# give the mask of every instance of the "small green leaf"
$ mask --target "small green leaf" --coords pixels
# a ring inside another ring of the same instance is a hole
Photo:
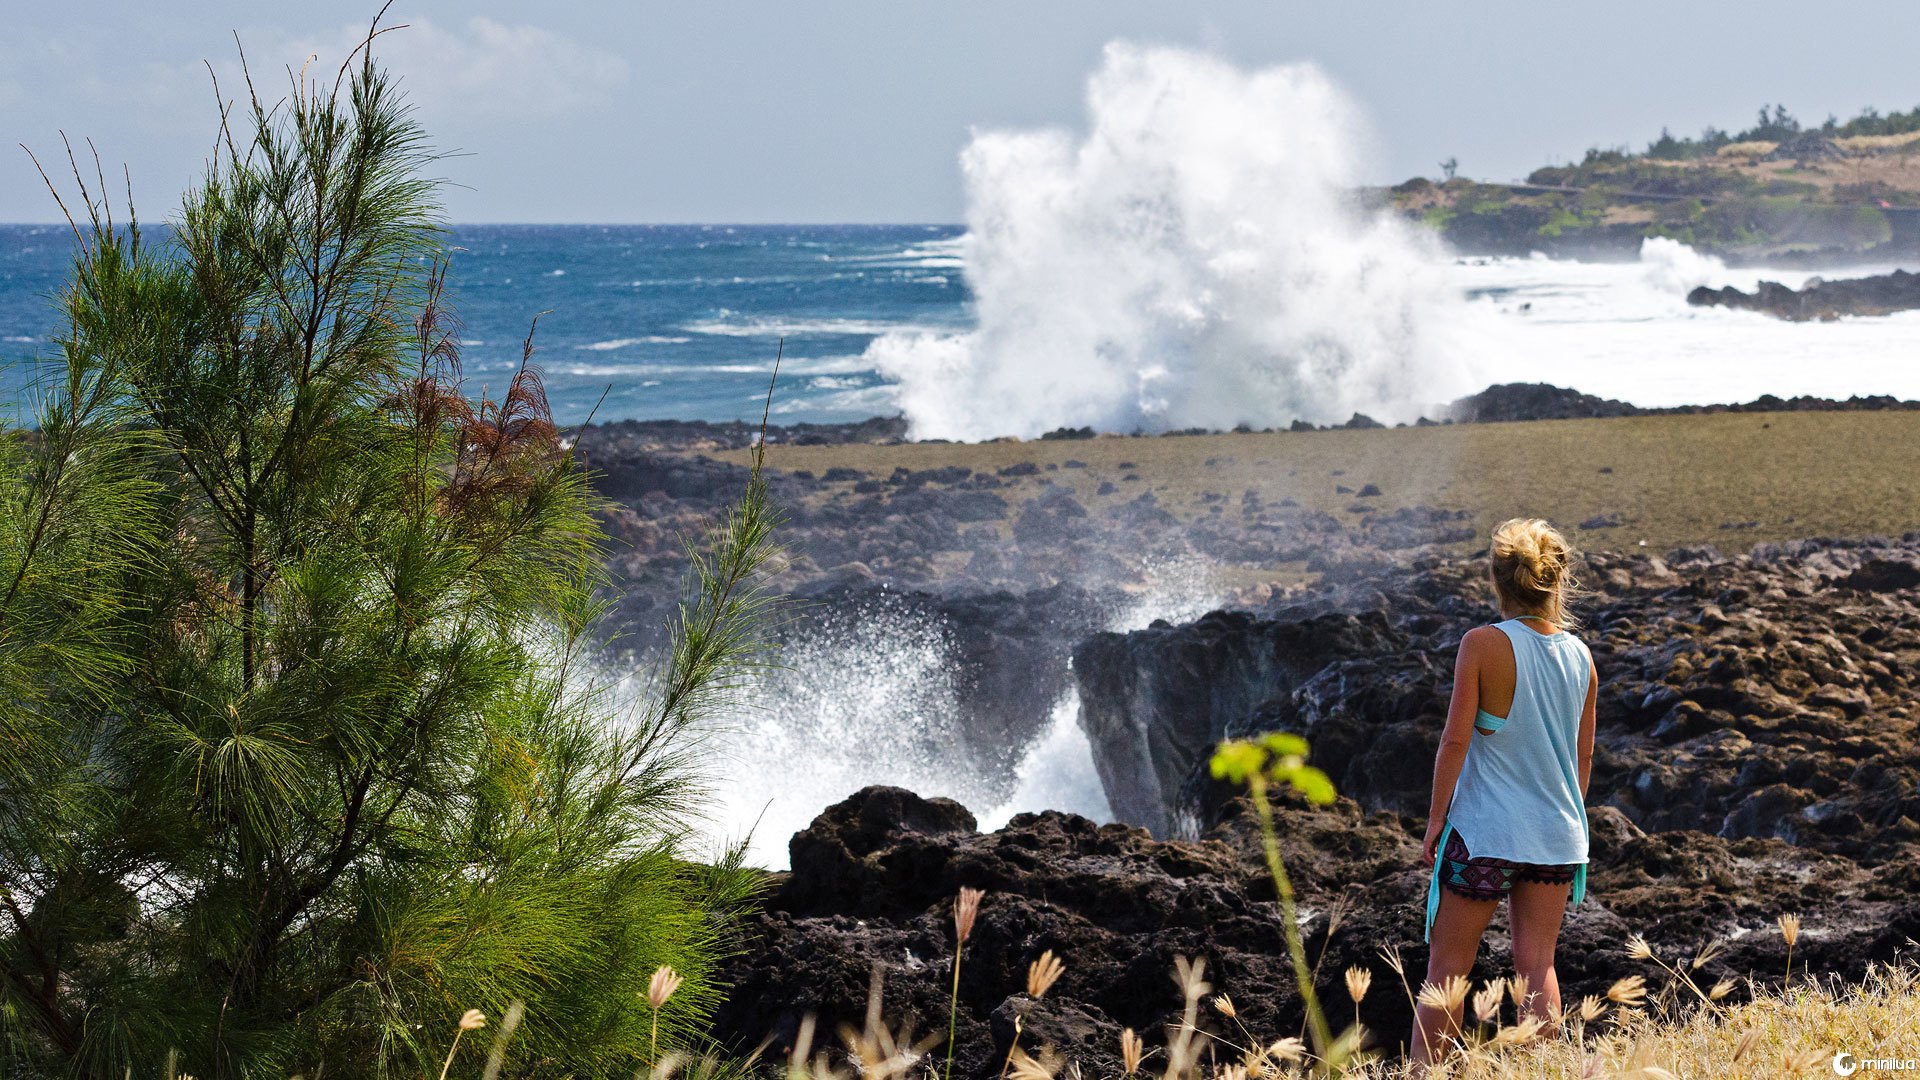
[[[1303,765],[1293,770],[1287,778],[1289,783],[1315,805],[1328,805],[1336,800],[1336,790],[1330,778],[1321,770],[1315,767]]]
[[[1266,763],[1266,751],[1254,743],[1236,740],[1220,743],[1209,764],[1212,777],[1243,785],[1250,776],[1259,772]]]
[[[1277,757],[1296,757],[1303,758],[1308,754],[1309,748],[1307,741],[1299,735],[1281,732],[1273,732],[1262,736],[1261,743],[1272,754]]]

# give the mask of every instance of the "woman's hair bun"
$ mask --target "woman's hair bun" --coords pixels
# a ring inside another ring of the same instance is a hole
[[[1514,518],[1502,523],[1493,532],[1490,552],[1496,586],[1511,603],[1524,610],[1549,610],[1561,613],[1566,594],[1574,587],[1570,567],[1573,556],[1571,545],[1548,521],[1535,518]]]

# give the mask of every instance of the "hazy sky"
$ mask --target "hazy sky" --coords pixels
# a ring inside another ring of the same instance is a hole
[[[1706,124],[1744,127],[1762,102],[1783,101],[1804,119],[1920,104],[1920,5],[1909,0],[1811,5],[1802,0],[1616,2],[1608,5],[1258,0],[951,0],[939,4],[907,0],[550,0],[544,4],[468,0],[398,0],[382,55],[404,78],[438,146],[467,154],[443,164],[454,221],[671,222],[959,221],[965,202],[955,159],[973,127],[1080,126],[1084,80],[1111,39],[1205,47],[1247,67],[1312,60],[1349,91],[1372,117],[1370,176],[1385,182],[1437,172],[1436,161],[1456,155],[1465,174],[1504,180],[1601,144],[1643,144],[1665,125],[1689,134]],[[148,217],[173,206],[208,154],[216,109],[202,58],[231,73],[237,31],[259,75],[298,65],[311,50],[335,66],[376,5],[305,0],[67,0],[39,5],[8,0],[0,51],[0,161],[0,221],[51,221],[57,212],[17,142],[54,156],[61,131],[93,138],[111,168],[125,161]]]

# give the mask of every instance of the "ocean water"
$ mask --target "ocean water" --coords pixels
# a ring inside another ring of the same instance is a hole
[[[920,436],[982,438],[1088,423],[1119,429],[1343,421],[1356,407],[1386,421],[1410,421],[1444,401],[1500,381],[1544,381],[1650,406],[1749,400],[1762,394],[1920,396],[1920,313],[1792,325],[1754,313],[1688,307],[1683,296],[1694,284],[1752,286],[1764,277],[1799,286],[1811,271],[1729,267],[1672,242],[1650,241],[1638,261],[1594,263],[1541,258],[1461,258],[1404,237],[1364,275],[1346,282],[1338,318],[1240,294],[1227,303],[1216,288],[1199,288],[1170,308],[1148,279],[1154,265],[1191,286],[1194,239],[1177,251],[1141,250],[1137,236],[1067,236],[1082,262],[1053,289],[1020,262],[1019,241],[953,226],[525,226],[457,226],[450,283],[464,329],[469,390],[498,389],[510,376],[537,313],[536,355],[559,420],[641,418],[758,419],[780,342],[785,350],[773,408],[776,421],[845,421],[905,412]],[[72,236],[61,227],[0,225],[0,394],[17,403],[55,349],[57,291],[67,272]],[[1396,339],[1434,359],[1431,370],[1326,374],[1329,352],[1392,349]],[[1277,353],[1287,329],[1237,332],[1255,314],[1308,321],[1296,358]],[[969,283],[977,276],[1020,295],[981,308]],[[1136,315],[1096,334],[1087,326],[1131,303]],[[1393,274],[1418,279],[1418,303],[1405,304],[1406,285],[1378,282]],[[1875,265],[1824,271],[1830,277],[1892,269]],[[1214,261],[1231,260],[1237,249],[1225,241]],[[1338,248],[1339,236],[1319,236],[1319,248]]]
[[[533,316],[540,315],[534,342],[556,417],[566,424],[583,421],[600,401],[599,418],[759,419],[780,340],[786,341],[774,406],[776,420],[849,421],[895,411],[892,389],[862,354],[878,335],[888,332],[958,332],[970,325],[969,293],[960,272],[959,226],[600,226],[488,225],[451,229],[450,296],[464,324],[463,365],[473,392],[502,386],[517,367]],[[53,299],[69,270],[73,237],[63,226],[0,226],[0,359],[10,366],[1,387],[14,399],[35,374],[34,359],[51,355],[59,322]]]

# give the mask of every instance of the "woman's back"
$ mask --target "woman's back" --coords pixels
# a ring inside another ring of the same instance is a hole
[[[1562,1011],[1554,958],[1564,911],[1584,898],[1589,836],[1584,801],[1597,719],[1597,682],[1589,649],[1564,628],[1575,625],[1567,605],[1580,590],[1571,570],[1573,550],[1548,521],[1515,517],[1495,527],[1490,539],[1487,575],[1504,622],[1470,631],[1460,642],[1446,721],[1436,749],[1429,819],[1421,854],[1431,872],[1426,909],[1429,985],[1443,986],[1470,974],[1488,923],[1501,901],[1509,903],[1509,934],[1517,985],[1532,988],[1519,1009],[1544,1026],[1557,1023]],[[1418,1002],[1409,1049],[1418,1076],[1461,1039],[1462,1002]]]
[[[1587,859],[1587,827],[1578,762],[1580,726],[1594,668],[1586,645],[1569,632],[1541,633],[1522,619],[1510,619],[1493,627],[1507,639],[1512,657],[1512,691],[1504,714],[1486,710],[1504,697],[1504,670],[1483,675],[1477,728],[1452,798],[1448,819],[1477,855],[1526,863],[1551,864],[1581,863]]]

